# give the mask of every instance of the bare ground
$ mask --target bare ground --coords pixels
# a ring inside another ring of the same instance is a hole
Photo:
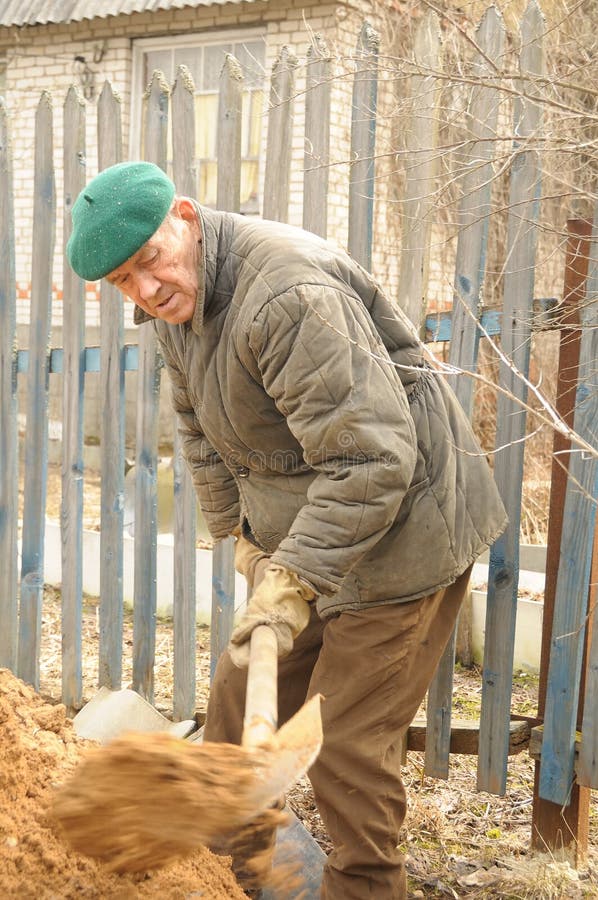
[[[598,802],[594,794],[590,816],[590,853],[577,871],[549,855],[530,854],[530,843],[534,764],[525,751],[509,759],[507,790],[504,798],[476,792],[476,757],[452,754],[449,781],[432,779],[423,774],[423,753],[409,752],[403,775],[408,791],[409,811],[401,836],[401,846],[406,854],[411,896],[430,898],[506,898],[510,900],[561,900],[598,897]],[[58,700],[61,689],[61,655],[60,594],[56,589],[46,588],[42,628],[41,693]],[[165,715],[170,716],[172,692],[172,633],[171,622],[157,622],[155,681],[155,704]],[[97,689],[98,629],[98,600],[86,598],[83,619],[83,701],[89,700]],[[453,715],[463,719],[477,719],[481,701],[481,677],[475,669],[455,672]],[[330,851],[330,841],[317,811],[308,779],[304,779],[287,797],[292,808],[325,851]],[[209,628],[197,627],[197,708],[200,720],[206,708],[209,689]],[[512,709],[515,714],[534,715],[537,707],[537,678],[522,675],[514,679]],[[100,479],[93,473],[85,473],[84,528],[99,529]],[[60,468],[49,467],[47,514],[57,520],[60,516]],[[123,687],[131,681],[133,631],[132,616],[125,615],[123,642]]]
[[[537,898],[541,900],[598,897],[598,805],[594,802],[590,819],[590,859],[578,872],[548,856],[532,857],[529,852],[534,764],[525,751],[510,758],[507,792],[504,798],[476,792],[476,757],[452,755],[449,781],[434,780],[423,775],[423,754],[409,752],[404,774],[409,796],[409,814],[401,835],[401,846],[407,855],[411,897],[442,898]],[[61,674],[60,629],[60,594],[56,589],[46,588],[42,629],[41,694],[57,699],[60,695]],[[157,622],[155,705],[166,715],[170,715],[172,690],[172,634],[170,621]],[[83,667],[84,701],[91,699],[97,689],[98,602],[87,597],[83,617]],[[290,793],[288,802],[326,852],[330,849],[329,839],[315,807],[309,782],[306,778]],[[481,698],[481,679],[475,670],[458,670],[455,677],[454,710],[458,718],[477,718]],[[197,707],[200,717],[205,710],[209,688],[209,628],[197,628]],[[531,676],[516,678],[513,691],[513,713],[534,714],[538,682]],[[126,614],[123,639],[124,687],[131,680],[132,617]]]

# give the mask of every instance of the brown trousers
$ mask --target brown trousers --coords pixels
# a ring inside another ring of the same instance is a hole
[[[309,772],[317,806],[334,848],[325,866],[321,897],[327,900],[401,900],[407,896],[404,858],[398,849],[399,831],[406,813],[406,796],[400,773],[403,738],[422,701],[455,624],[469,581],[470,569],[452,585],[420,600],[346,612],[324,623],[314,613],[306,630],[298,638],[291,654],[279,663],[279,725],[285,722],[312,694],[321,693],[324,742],[319,756]],[[226,651],[220,658],[211,689],[204,739],[240,743],[247,671],[235,668]]]

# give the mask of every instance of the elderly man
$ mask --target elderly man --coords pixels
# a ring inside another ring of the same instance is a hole
[[[206,209],[187,197],[176,196],[173,183],[154,165],[140,162],[115,165],[93,179],[72,207],[73,229],[67,251],[72,268],[87,281],[105,277],[135,304],[135,321],[152,323],[170,378],[183,447],[204,515],[215,540],[237,534],[236,564],[254,586],[248,607],[218,665],[210,696],[205,737],[213,741],[240,742],[249,636],[256,623],[269,622],[276,630],[280,655],[280,722],[287,720],[314,692],[323,694],[324,747],[309,773],[319,811],[334,845],[324,872],[322,896],[328,900],[388,900],[406,897],[404,861],[397,844],[406,806],[400,771],[402,739],[421,702],[454,625],[474,560],[503,530],[506,516],[488,467],[458,402],[442,377],[425,363],[423,348],[403,314],[385,296],[372,277],[346,255],[312,234],[281,224]]]

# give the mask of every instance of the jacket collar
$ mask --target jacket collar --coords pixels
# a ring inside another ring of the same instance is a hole
[[[205,299],[211,297],[216,279],[218,255],[215,249],[218,245],[219,233],[222,217],[222,213],[210,210],[201,206],[196,201],[192,200],[197,214],[200,227],[200,251],[198,265],[198,289],[195,310],[190,326],[199,337],[203,330],[204,315],[207,303]],[[135,304],[134,315],[134,323],[138,325],[157,319],[143,310]],[[211,252],[207,251],[207,244],[210,244]]]

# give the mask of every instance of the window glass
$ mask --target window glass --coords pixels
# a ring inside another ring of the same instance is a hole
[[[179,65],[183,64],[188,68],[196,86],[200,85],[202,80],[202,71],[203,51],[201,47],[186,47],[184,48],[175,48],[174,53],[174,64],[172,78],[176,77]]]
[[[172,84],[180,64],[186,65],[193,78],[195,89],[196,141],[195,151],[198,176],[197,197],[201,203],[212,206],[216,205],[217,173],[216,149],[217,145],[218,97],[220,75],[228,52],[237,59],[243,72],[242,131],[241,212],[256,214],[259,210],[259,172],[261,136],[263,124],[265,41],[254,37],[249,40],[198,42],[192,45],[186,39],[184,45],[173,40],[172,46],[160,46],[159,42],[154,42],[142,51],[143,65],[144,89],[150,81],[153,73],[157,68],[163,72],[168,82]],[[169,157],[171,158],[171,143],[169,139]]]
[[[244,205],[246,210],[250,212],[258,209],[258,183],[259,173],[257,161],[253,162],[244,160],[241,167],[241,187],[242,209]]]
[[[216,159],[218,94],[197,95],[195,103],[196,142],[195,153],[200,160]],[[213,123],[213,128],[209,126]]]
[[[225,61],[225,54],[233,52],[231,44],[221,44],[223,45],[209,46],[204,49],[204,59],[203,80],[201,88],[206,91],[218,91],[220,74]]]
[[[262,88],[264,79],[264,53],[265,47],[263,41],[254,41],[235,45],[234,54],[238,60],[243,70],[244,76],[244,81],[247,88]]]
[[[145,72],[144,87],[150,83],[154,71],[159,70],[163,73],[168,81],[171,82],[173,78],[173,62],[171,50],[160,50],[147,53],[145,59]]]
[[[250,105],[250,114],[248,118],[249,125],[247,155],[257,159],[259,155],[263,112],[264,106],[264,93],[261,91],[254,91],[249,95]]]
[[[204,204],[210,206],[215,206],[217,198],[217,163],[204,160],[201,165],[199,180],[199,192]]]

